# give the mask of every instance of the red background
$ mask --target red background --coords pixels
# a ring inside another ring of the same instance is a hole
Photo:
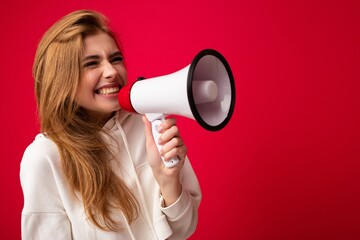
[[[139,76],[152,77],[171,73],[187,65],[198,52],[205,48],[214,48],[221,52],[229,62],[235,76],[237,95],[234,116],[224,130],[217,132],[208,132],[191,120],[180,118],[179,123],[183,137],[188,145],[190,158],[197,173],[203,192],[198,228],[192,239],[360,239],[360,126],[359,96],[360,84],[360,2],[355,0],[341,1],[232,0],[172,1],[71,0],[55,1],[13,1],[1,2],[1,73],[2,77],[1,110],[1,212],[0,229],[2,239],[20,239],[20,217],[23,201],[19,180],[19,165],[24,150],[38,131],[35,115],[35,107],[31,69],[36,45],[44,31],[59,18],[71,11],[84,8],[99,10],[109,17],[124,46],[130,81]]]

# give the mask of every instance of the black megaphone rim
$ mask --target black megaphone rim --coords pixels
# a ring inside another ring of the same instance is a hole
[[[216,131],[220,130],[226,126],[230,120],[234,111],[235,103],[235,87],[234,78],[230,67],[228,63],[224,57],[217,51],[213,49],[204,49],[197,54],[190,65],[187,82],[187,91],[189,104],[193,115],[198,123],[204,128],[210,131]],[[229,77],[231,90],[231,101],[229,110],[224,120],[219,124],[214,126],[207,123],[201,116],[198,111],[194,98],[193,94],[192,83],[194,72],[198,63],[203,57],[208,55],[213,55],[221,61],[225,68]]]

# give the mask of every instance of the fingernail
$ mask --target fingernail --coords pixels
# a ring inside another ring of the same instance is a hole
[[[160,134],[163,130],[162,126],[160,125],[158,125],[156,129]]]

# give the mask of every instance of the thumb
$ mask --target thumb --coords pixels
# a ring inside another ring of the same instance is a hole
[[[147,116],[142,116],[142,119],[144,123],[145,129],[146,138],[146,142],[147,146],[149,144],[153,145],[152,144],[151,142],[154,142],[153,138],[152,129],[151,123],[150,123],[146,117]]]
[[[145,117],[147,116],[142,116],[142,119],[144,123],[145,129],[146,141],[146,145],[148,152],[151,151],[156,151],[158,154],[158,150],[157,147],[155,143],[154,137],[152,131],[152,126],[150,121]]]
[[[145,128],[146,142],[146,148],[148,156],[148,159],[149,163],[152,168],[159,168],[162,166],[162,162],[160,156],[157,146],[156,146],[152,131],[152,126],[151,124],[145,116],[142,116],[142,119],[144,123]]]

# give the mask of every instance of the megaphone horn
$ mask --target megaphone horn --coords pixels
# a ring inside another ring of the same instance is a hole
[[[218,51],[211,49],[206,49],[199,52],[188,66],[174,73],[162,76],[147,79],[128,84],[121,88],[119,95],[119,103],[122,109],[132,112],[136,112],[140,114],[145,114],[151,122],[156,121],[163,121],[163,115],[173,114],[183,116],[194,119],[204,128],[211,131],[216,131],[221,129],[227,125],[233,113],[235,104],[235,85],[233,75],[229,65],[224,57]],[[156,127],[154,134],[157,134]]]

